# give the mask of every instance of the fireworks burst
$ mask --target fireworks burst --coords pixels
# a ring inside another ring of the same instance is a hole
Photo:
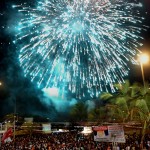
[[[122,0],[47,0],[41,0],[36,8],[35,7],[31,7],[26,4],[14,6],[18,8],[19,11],[23,16],[18,26],[19,33],[16,36],[16,43],[22,46],[19,55],[20,65],[22,66],[25,75],[30,77],[32,81],[35,81],[40,88],[50,88],[55,87],[60,89],[63,93],[66,89],[76,94],[77,97],[82,98],[88,93],[92,97],[99,94],[100,91],[106,91],[108,90],[115,91],[113,84],[123,82],[123,78],[128,75],[129,69],[127,65],[128,60],[135,64],[134,56],[138,53],[138,47],[141,45],[138,41],[140,37],[139,34],[141,31],[142,21],[143,17],[139,17],[139,9],[141,6],[140,2],[135,4]]]

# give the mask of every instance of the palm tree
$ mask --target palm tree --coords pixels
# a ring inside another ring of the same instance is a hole
[[[139,92],[139,96],[136,101],[136,107],[137,107],[139,111],[138,112],[139,116],[142,126],[142,135],[141,142],[142,144],[145,136],[145,134],[147,129],[150,123],[150,103],[149,101],[150,97],[150,93],[149,84],[147,83],[146,82],[144,88],[143,86],[138,89],[140,89]]]
[[[109,118],[107,118],[107,114],[105,108],[103,107],[98,107],[100,108],[95,108],[89,111],[88,114],[88,120],[94,122],[95,126],[96,125],[100,124],[104,122]]]
[[[142,125],[142,134],[141,143],[144,139],[145,133],[148,126],[149,126],[150,120],[150,109],[149,111],[150,101],[149,103],[150,95],[149,85],[147,82],[144,87],[140,85],[137,83],[135,83],[131,86],[128,80],[126,82],[120,85],[120,84],[115,85],[116,88],[118,89],[116,93],[113,94],[109,93],[105,93],[101,95],[101,99],[106,101],[107,102],[106,105],[107,109],[108,107],[110,108],[109,111],[113,111],[112,112],[118,119],[121,118],[123,122],[133,121],[136,122],[140,122]]]
[[[72,107],[70,112],[71,120],[79,122],[78,121],[80,122],[81,121],[87,121],[88,108],[86,104],[82,102],[79,102]]]
[[[130,112],[129,113],[128,102],[130,98],[130,93],[131,87],[129,81],[127,80],[128,81],[124,81],[126,82],[122,84],[118,84],[114,85],[117,90],[117,92],[112,94],[112,93],[107,92],[103,93],[100,97],[101,100],[103,100],[108,111],[111,116],[111,119],[112,117],[114,121],[115,120],[117,119],[119,121],[125,122],[129,116]],[[113,117],[114,116],[116,117]]]

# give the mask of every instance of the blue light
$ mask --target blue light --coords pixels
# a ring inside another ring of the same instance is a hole
[[[124,82],[124,77],[128,76],[129,69],[127,63],[130,61],[136,63],[135,55],[140,51],[136,49],[142,45],[139,42],[140,37],[140,33],[144,27],[142,24],[143,17],[138,16],[141,5],[135,2],[129,3],[122,0],[102,0],[98,1],[84,0],[71,0],[73,1],[59,0],[55,1],[49,0],[40,0],[37,7],[33,8],[27,5],[13,6],[19,8],[20,13],[24,15],[18,26],[19,32],[16,40],[18,45],[20,45],[20,64],[24,71],[25,76],[30,77],[33,82],[37,82],[39,87],[46,88],[56,87],[62,91],[67,89],[69,91],[76,94],[76,96],[81,98],[88,94],[93,97],[101,92],[111,90],[112,92],[116,91],[112,84],[117,83]],[[134,8],[135,14],[132,13]]]

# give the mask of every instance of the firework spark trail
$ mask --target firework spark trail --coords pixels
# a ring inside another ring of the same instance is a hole
[[[140,37],[139,34],[142,28],[142,17],[139,17],[139,13],[138,8],[141,7],[141,3],[137,4],[126,2],[122,0],[74,0],[70,1],[62,0],[41,0],[38,4],[37,8],[32,8],[26,4],[14,6],[18,8],[19,12],[24,16],[21,20],[18,26],[19,33],[16,36],[16,43],[22,46],[19,55],[20,63],[23,68],[25,75],[30,77],[32,81],[36,81],[39,87],[56,87],[63,91],[69,89],[72,93],[76,93],[77,97],[81,98],[88,93],[90,93],[91,98],[101,91],[107,91],[108,89],[115,90],[112,84],[124,82],[123,78],[128,75],[129,69],[127,65],[128,60],[135,64],[134,56],[139,52],[137,48],[141,45],[138,41]],[[132,12],[133,8],[137,8],[137,12]]]

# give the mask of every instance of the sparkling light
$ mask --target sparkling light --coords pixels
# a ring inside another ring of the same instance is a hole
[[[139,57],[139,59],[140,63],[144,64],[148,63],[149,59],[149,58],[148,54],[141,54]]]
[[[124,1],[125,0],[41,0],[36,8],[28,6],[27,4],[12,6],[17,7],[19,11],[23,16],[19,23],[15,43],[22,46],[20,50],[19,59],[25,75],[30,77],[31,81],[35,81],[40,88],[49,88],[56,87],[63,91],[68,90],[77,95],[75,96],[81,98],[89,93],[91,97],[100,94],[98,92],[110,90],[115,91],[113,84],[117,82],[120,83],[124,81],[124,77],[128,75],[129,68],[128,67],[127,62],[136,63],[134,57],[138,52],[138,48],[141,44],[138,42],[141,37],[139,36],[142,29],[142,17],[139,16],[140,12],[139,11],[140,7],[142,7],[141,3]]]

